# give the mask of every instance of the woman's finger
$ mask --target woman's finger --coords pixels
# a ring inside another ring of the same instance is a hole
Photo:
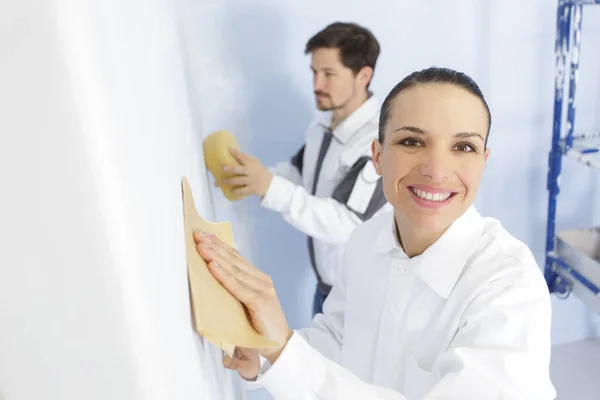
[[[250,309],[256,309],[256,303],[260,300],[257,291],[248,286],[247,282],[232,273],[215,261],[208,262],[208,268],[211,273],[221,284],[229,292],[237,299],[244,304]]]
[[[266,293],[274,286],[271,277],[259,270],[242,257],[237,251],[213,235],[195,233],[194,237],[197,243],[197,251],[208,263],[215,262],[230,275],[236,278],[251,290],[261,293]]]
[[[233,360],[230,356],[226,355],[223,357],[222,364],[225,368],[232,369]]]
[[[239,254],[239,252],[224,242],[214,235],[205,235],[200,234],[195,235],[196,243],[203,243],[214,249],[217,254],[221,259],[225,259],[234,264],[239,268],[256,277],[256,278],[266,282],[270,282],[270,277],[255,267],[247,260]]]
[[[204,234],[199,232],[194,234],[194,238],[197,244],[197,245],[204,244],[209,248],[211,248],[220,256],[229,260],[232,262],[240,263],[245,265],[240,265],[240,268],[249,269],[249,266],[247,267],[248,262],[234,249],[219,239],[216,235]]]
[[[244,269],[240,268],[238,263],[233,262],[229,259],[225,257],[221,257],[215,250],[214,248],[208,248],[205,243],[200,243],[198,251],[201,256],[210,263],[214,263],[220,266],[221,269],[225,271],[253,291],[263,291],[269,287],[269,282],[258,278]]]

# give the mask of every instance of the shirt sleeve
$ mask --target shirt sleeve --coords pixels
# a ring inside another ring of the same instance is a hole
[[[276,400],[282,399],[293,400],[365,399],[374,400],[407,400],[404,396],[390,390],[365,383],[351,373],[325,357],[307,343],[298,333],[294,333],[276,362],[269,367],[259,379],[262,384]]]
[[[319,197],[312,195],[302,186],[279,176],[274,176],[270,186],[261,203],[265,207],[280,213],[287,222],[305,234],[315,239],[334,244],[339,244],[347,242],[353,230],[362,222],[373,217],[377,213],[382,210],[387,201],[383,193],[382,180],[372,172],[374,168],[370,157],[360,159],[350,170],[334,192],[332,197]]]
[[[441,377],[437,385],[420,400],[461,400],[484,399],[513,400],[552,400],[556,398],[556,393],[549,377],[551,308],[548,292],[542,288],[526,284],[515,284],[510,279],[499,278],[475,296],[468,306],[465,315],[449,348],[438,356],[432,371]],[[259,379],[275,399],[320,400],[353,398],[397,400],[406,399],[402,394],[366,383],[312,348],[299,334],[295,333],[276,362],[265,369]]]

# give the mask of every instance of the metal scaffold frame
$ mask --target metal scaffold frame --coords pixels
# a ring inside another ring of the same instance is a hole
[[[592,309],[600,314],[600,227],[595,227],[559,232],[555,228],[558,196],[560,191],[559,186],[563,157],[572,158],[589,167],[600,170],[600,133],[582,134],[575,135],[575,97],[578,80],[583,10],[586,5],[600,5],[600,0],[559,0],[557,13],[556,52],[556,69],[553,130],[551,151],[549,157],[549,167],[547,187],[549,192],[546,250],[545,276],[550,292],[561,295],[565,297],[573,293]],[[565,104],[565,93],[568,97]]]

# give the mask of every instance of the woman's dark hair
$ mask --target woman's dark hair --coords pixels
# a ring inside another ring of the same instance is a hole
[[[420,84],[437,83],[454,85],[466,90],[480,99],[484,105],[488,116],[488,136],[486,136],[485,145],[486,147],[491,125],[491,115],[489,107],[480,88],[472,78],[462,72],[458,72],[448,68],[432,67],[419,71],[413,72],[396,85],[391,91],[385,99],[381,108],[379,122],[379,131],[378,138],[380,143],[384,143],[384,137],[386,126],[390,116],[392,101],[403,91]]]
[[[306,44],[305,49],[305,54],[310,53],[319,48],[336,48],[340,50],[340,58],[342,63],[345,67],[351,69],[356,75],[364,66],[370,66],[374,71],[380,52],[380,47],[379,43],[371,31],[366,28],[355,23],[334,22],[323,29],[310,38]]]

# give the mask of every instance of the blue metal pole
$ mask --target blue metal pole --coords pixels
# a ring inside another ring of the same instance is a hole
[[[566,149],[572,148],[574,127],[575,121],[575,112],[576,108],[575,103],[575,95],[579,72],[580,48],[582,24],[582,7],[581,3],[576,5],[571,5],[571,12],[573,24],[573,41],[570,46],[570,57],[571,61],[570,70],[568,107],[567,116],[567,133],[565,141]]]
[[[563,110],[563,98],[564,92],[566,60],[569,48],[570,16],[570,2],[566,0],[559,0],[557,12],[557,27],[555,47],[555,55],[556,59],[555,72],[555,96],[554,107],[552,145],[549,157],[549,167],[547,187],[549,194],[547,223],[546,256],[544,273],[550,292],[553,292],[553,286],[555,275],[552,269],[553,263],[550,253],[554,249],[555,235],[556,200],[559,190],[558,180],[560,175],[562,162],[562,152],[560,147],[561,131],[561,126]]]

